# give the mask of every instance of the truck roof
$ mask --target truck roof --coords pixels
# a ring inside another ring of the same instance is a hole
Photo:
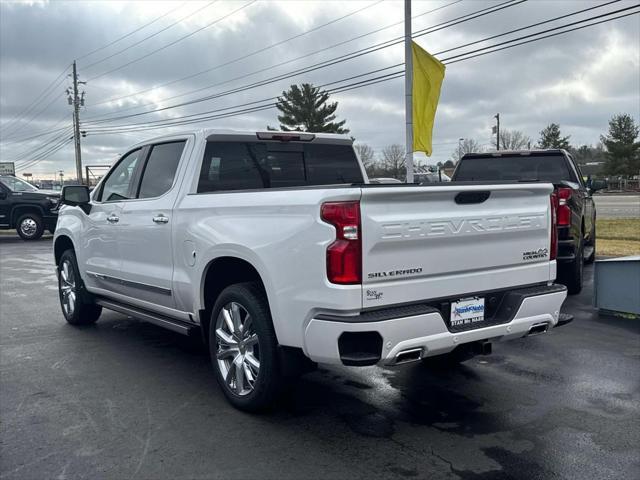
[[[462,158],[484,158],[491,157],[512,156],[521,155],[519,156],[538,155],[548,156],[559,155],[568,155],[567,151],[563,149],[533,149],[531,150],[504,150],[489,152],[467,153],[462,156]]]
[[[289,131],[263,130],[241,130],[214,128],[199,129],[187,130],[148,139],[137,144],[146,144],[188,135],[197,135],[209,139],[215,138],[219,140],[251,141],[255,141],[258,135],[291,136],[299,135],[304,136],[313,135],[313,138],[307,141],[313,141],[320,140],[324,143],[342,144],[351,145],[353,141],[350,136],[337,134]]]

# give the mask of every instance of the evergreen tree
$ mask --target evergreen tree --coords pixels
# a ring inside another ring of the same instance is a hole
[[[346,120],[335,122],[336,117],[335,112],[338,106],[337,102],[328,103],[330,93],[307,83],[300,85],[291,85],[290,89],[282,92],[282,96],[278,97],[276,107],[282,113],[277,117],[280,124],[280,129],[284,131],[302,131],[347,134],[350,130],[344,127]]]
[[[609,122],[609,131],[607,136],[601,136],[601,140],[607,150],[606,154],[605,172],[614,175],[637,175],[640,171],[640,142],[636,141],[638,137],[640,129],[636,124],[632,116],[628,114],[620,114],[614,116]]]
[[[559,124],[552,123],[540,132],[541,137],[538,143],[539,148],[548,149],[569,149],[570,147],[569,140],[570,136],[562,137]]]

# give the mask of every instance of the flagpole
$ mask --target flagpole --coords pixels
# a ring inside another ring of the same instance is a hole
[[[414,179],[413,170],[413,127],[412,104],[413,71],[412,50],[411,44],[412,40],[411,9],[411,0],[404,0],[405,52],[405,108],[406,150],[405,163],[406,167],[407,183],[413,183]]]

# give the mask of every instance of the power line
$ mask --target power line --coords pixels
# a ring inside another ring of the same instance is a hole
[[[599,7],[597,6],[575,12],[571,14],[564,15],[516,29],[482,39],[435,53],[437,55],[473,45],[530,28],[588,11]],[[204,99],[190,102],[186,102],[177,106],[181,106],[199,102],[207,99],[216,98],[236,93],[277,81],[302,73],[306,73],[317,68],[311,68],[303,71],[298,71],[291,75],[288,74],[276,77],[257,83],[248,85],[217,94],[210,97],[204,97]],[[493,45],[492,48],[507,44],[556,30],[560,28],[564,28],[600,18],[612,15],[635,8],[635,6],[631,6],[623,9],[605,13],[601,15],[585,19],[565,25],[542,31]],[[145,112],[89,122],[95,124],[120,119],[129,118],[172,108],[176,106],[169,106],[147,112]],[[482,48],[445,59],[449,61],[481,51],[485,50],[489,47]],[[618,1],[617,0],[601,5],[604,6]],[[199,114],[193,114],[185,117],[191,117]],[[420,37],[426,33],[420,33]],[[396,66],[403,65],[398,63]]]
[[[201,122],[202,121],[230,117],[274,108],[275,103],[267,104],[206,117],[184,121],[179,118],[168,121],[160,125],[143,127],[149,123],[145,123],[125,125],[104,126],[104,130],[92,129],[88,133],[99,134],[119,133],[117,128],[130,132],[137,131],[142,131]],[[456,55],[442,61],[449,64],[474,58],[499,51],[578,30],[640,13],[637,11],[602,20],[570,29],[561,31],[545,36],[496,49],[495,47],[507,43],[515,42],[533,36],[529,35],[498,44],[488,46],[474,51],[479,53],[458,59]],[[329,90],[333,94],[347,91],[403,77],[405,72],[402,70],[386,75]],[[553,30],[562,30],[576,22],[563,26],[558,26]],[[605,16],[605,14],[581,21],[590,21]],[[538,32],[538,36],[548,31]],[[138,124],[142,127],[135,128]],[[621,11],[630,9],[626,8]]]
[[[497,44],[492,45],[479,49],[444,59],[449,63],[454,63],[487,54],[559,35],[591,26],[625,17],[639,13],[638,11],[634,12],[566,30],[566,27],[600,18],[631,9],[637,7],[630,7],[619,10],[576,22],[535,33]],[[95,134],[124,133],[124,130],[117,130],[107,131],[107,129],[128,128],[128,131],[141,131],[199,122],[210,119],[229,117],[251,112],[264,110],[273,108],[276,104],[267,104],[224,114],[212,116],[207,118],[199,118],[188,122],[182,121],[174,122],[180,119],[173,119],[173,123],[164,122],[164,125],[150,126],[150,123],[145,123],[146,127],[136,129],[132,129],[125,125],[105,126],[103,131],[93,130],[90,132]],[[332,89],[332,93],[339,93],[371,85],[396,78],[401,78],[404,74],[403,70],[386,75],[339,87]],[[565,30],[548,35],[501,48],[495,48],[495,47],[522,40],[564,28]],[[330,83],[333,84],[342,82],[357,77],[361,77],[374,72],[367,72],[367,73]],[[470,44],[465,44],[442,52],[446,52],[471,45]],[[392,68],[399,65],[394,65],[373,71],[375,72]],[[549,21],[534,24],[514,31],[517,31],[544,23]],[[492,38],[514,32],[510,31],[500,35],[489,37]],[[230,110],[239,106],[229,107],[220,110]],[[488,39],[483,39],[471,44],[485,41]],[[248,104],[255,104],[262,101],[255,101]],[[564,18],[569,15],[565,15],[560,18]],[[575,15],[581,12],[574,12]]]
[[[38,163],[46,159],[46,158],[60,150],[73,141],[73,137],[72,136],[63,140],[53,147],[44,152],[43,152],[32,159],[19,166],[16,166],[16,171],[21,171],[32,167]]]
[[[35,107],[38,103],[51,94],[58,85],[64,81],[64,76],[71,65],[67,65],[63,71],[31,102],[15,119],[10,121],[6,126],[0,127],[0,129],[5,129],[9,130],[11,129],[10,125],[16,124]],[[5,133],[9,133],[6,130]]]
[[[336,22],[342,19],[355,14],[365,9],[375,5],[380,2],[375,3],[359,9],[325,23],[321,25],[315,27],[307,31],[290,38],[290,39],[297,38],[305,34],[319,29],[323,27]],[[462,0],[455,0],[455,1],[435,9],[432,9],[415,16],[414,18],[439,10],[460,2]],[[31,135],[33,136],[19,138],[21,141],[36,138],[43,135]],[[273,45],[273,46],[284,43],[286,40],[285,40]],[[382,30],[390,26],[375,30]],[[370,32],[366,35],[373,33],[374,32]],[[510,0],[510,2],[504,2],[509,3],[514,0]],[[14,143],[12,142],[5,142],[8,143]],[[365,35],[361,35],[361,37]],[[47,134],[51,132],[47,132]]]
[[[143,112],[95,120],[88,119],[90,123],[99,123],[150,114],[170,109],[194,104],[248,90],[306,73],[338,64],[400,43],[404,41],[404,36],[392,39],[320,62],[292,71],[249,84],[214,94],[201,97],[180,103]],[[479,10],[457,18],[431,26],[417,32],[420,36],[475,19],[524,2],[527,0],[511,0],[499,5]]]
[[[20,139],[12,139],[8,141],[3,141],[4,144],[11,144],[19,142],[23,142],[49,135],[49,134],[57,131],[59,132],[69,127],[63,127],[53,130],[51,130],[44,132],[28,136],[19,138]],[[65,116],[68,115],[67,113]]]
[[[15,153],[13,158],[6,160],[9,161],[18,162],[23,160],[26,157],[36,154],[38,151],[56,141],[61,137],[60,133],[55,133],[50,136],[52,137],[35,147],[31,146],[19,152]],[[69,127],[66,132],[64,132],[62,136],[66,137],[68,133],[71,133],[71,129]]]
[[[121,51],[104,58],[102,60],[95,62],[90,65],[94,65],[114,56],[119,53],[141,43],[146,40],[166,30],[172,26],[210,6],[218,0],[214,0],[205,6],[197,10],[191,14],[184,17],[170,25],[157,32],[152,35],[146,37],[140,41],[132,45]],[[91,54],[103,49],[119,41],[148,26],[172,12],[178,9],[177,8],[171,10],[160,17],[149,23],[120,38],[115,40],[109,44],[99,48],[82,56],[81,58],[87,57]],[[230,14],[222,17],[202,28],[171,43],[144,56],[148,56],[182,40],[207,27],[219,22],[219,21],[248,6],[254,2],[252,2],[236,10]],[[50,102],[47,106],[31,118],[26,125],[20,126],[19,129],[29,124],[34,119],[49,108],[53,102]],[[62,79],[56,86],[60,84],[64,79],[63,75],[68,71],[69,67],[68,65],[63,72],[56,78],[52,84],[61,77],[63,77]],[[9,138],[5,138],[5,140],[10,140],[15,137],[11,136]],[[17,130],[14,129],[13,133],[15,134]],[[128,63],[133,63],[138,60],[133,61]],[[102,74],[98,76],[105,75]],[[37,101],[37,98],[34,103]]]
[[[9,140],[2,140],[0,143],[0,148],[4,147],[6,143],[7,144],[11,144],[24,141],[29,140],[33,138],[37,138],[48,135],[54,132],[59,131],[62,129],[55,130],[55,126],[56,127],[65,121],[68,121],[68,115],[66,112],[63,116],[58,118],[54,124],[48,127],[44,130],[41,130],[34,132],[28,136],[23,135],[18,138],[13,137]]]
[[[60,138],[51,146],[45,151],[39,153],[28,159],[24,161],[20,164],[16,166],[16,169],[21,169],[28,168],[32,164],[38,160],[40,160],[51,154],[51,152],[57,151],[57,149],[73,140],[73,135],[69,135]]]
[[[23,129],[29,125],[37,118],[46,111],[57,101],[65,94],[61,92],[58,96],[55,97],[40,110],[29,118],[26,122],[19,127],[16,131],[12,132],[13,134],[6,137],[1,141],[6,144],[6,140],[11,140],[15,138],[15,134],[21,129]]]
[[[157,85],[151,88],[143,90],[126,95],[110,98],[104,101],[92,104],[89,106],[96,106],[127,98],[149,92],[159,88],[167,86],[197,77],[228,65],[232,64],[281,45],[330,25],[361,12],[380,3],[385,0],[378,1],[322,24],[288,38],[249,53],[187,76]],[[395,23],[366,33],[337,44],[332,45],[296,58],[295,60],[301,59],[332,48],[401,24],[402,22]],[[414,19],[422,16],[461,2],[463,0],[456,0],[448,4],[422,13],[413,17]],[[169,97],[163,100],[175,98],[202,90],[202,88],[172,97]],[[261,70],[262,71],[294,61],[290,60],[281,64],[273,65]],[[135,106],[134,109],[143,106]]]
[[[456,63],[460,61],[507,49],[513,47],[530,43],[540,40],[553,37],[585,28],[615,20],[640,13],[640,9],[638,11],[629,13],[612,18],[603,20],[589,24],[548,35],[528,41],[521,42],[515,45],[494,50],[477,55],[467,56],[485,49],[478,49],[451,57],[447,58],[448,64]],[[605,17],[615,14],[627,11],[634,8],[640,8],[640,5],[635,5],[630,7],[607,13],[586,19],[574,22],[558,27],[538,32],[514,39],[493,45],[489,48],[492,48],[522,40],[575,25]],[[459,61],[454,59],[460,58]]]
[[[225,15],[206,25],[165,45],[150,52],[135,59],[125,63],[117,67],[90,78],[87,81],[91,81],[106,75],[111,74],[150,56],[174,45],[198,33],[203,30],[212,26],[257,2],[257,0],[250,0],[249,2]]]
[[[176,11],[184,6],[188,2],[184,2],[177,7],[171,9],[166,12],[160,16],[136,29],[106,44],[100,47],[82,55],[76,58],[76,60],[80,60],[100,51],[105,49],[123,40],[153,24],[164,18],[170,14]]]
[[[320,53],[351,42],[403,23],[404,22],[400,21],[365,33],[337,43],[283,62],[218,83],[182,93],[162,100],[168,100],[180,97],[219,86],[257,74]],[[207,73],[234,62],[242,57],[238,57],[222,64],[217,65],[202,71],[172,81],[157,85],[152,88],[117,97],[113,97],[104,101],[96,103],[90,106],[95,106],[139,95],[156,89],[183,81]],[[500,10],[502,6],[509,4],[514,5],[521,3],[528,0],[509,0],[500,4],[484,8],[429,27],[428,29],[434,28],[481,13],[485,14]],[[462,0],[457,0],[450,3],[422,13],[413,17],[414,19],[419,17],[455,5]],[[395,41],[400,42],[405,37],[397,37],[388,41],[373,45],[373,47],[382,45],[386,43]],[[154,104],[148,104],[117,110],[124,111],[145,107]],[[339,58],[353,54],[363,50],[361,49],[335,58]],[[88,118],[97,118],[105,114]],[[370,46],[365,49],[373,48]],[[469,19],[477,18],[477,16]]]
[[[214,4],[218,0],[214,0],[206,5],[183,17],[158,31],[153,33],[130,45],[109,55],[91,63],[83,68],[87,70],[105,61],[131,49],[158,35],[163,32],[184,21],[198,13]]]
[[[90,121],[86,125],[102,123],[145,115],[192,104],[237,93],[262,86],[321,68],[331,65],[354,58],[351,54],[358,56],[385,48],[390,45],[383,46],[386,42],[339,57],[291,72],[239,87],[212,95],[174,105],[163,107],[149,111],[98,120]],[[592,7],[574,13],[557,17],[481,39],[435,53],[437,55],[484,42],[493,39],[564,18],[568,16],[580,14],[598,7]],[[540,35],[559,28],[563,28],[602,17],[612,15],[636,7],[632,6],[600,15],[562,26],[543,31],[537,32],[527,36],[514,39],[494,45],[496,47],[533,36]],[[450,60],[486,49],[486,46],[481,49],[465,53],[446,59]],[[434,31],[425,29],[418,32],[416,36],[421,36]],[[616,0],[602,6],[620,1]]]
[[[531,28],[580,14],[596,9],[604,7],[616,3],[622,0],[612,0],[608,2],[597,4],[594,6],[559,16],[554,18],[542,21],[512,30],[483,39],[482,41],[486,41],[511,34]],[[480,42],[475,41],[460,46],[441,51],[440,54],[473,45]]]
[[[249,102],[242,104],[229,107],[220,108],[204,112],[180,116],[181,119],[199,116],[206,114],[228,110],[243,106],[247,106],[259,103],[263,103],[266,101],[275,101],[279,97],[275,96],[270,98]],[[398,67],[403,65],[403,63],[397,64],[349,77],[339,80],[319,85],[320,88],[324,88],[337,83],[340,83],[376,73]],[[132,125],[149,125],[157,123],[163,123],[167,121],[167,119],[163,119],[159,120],[142,122]],[[100,129],[100,126],[96,127]]]

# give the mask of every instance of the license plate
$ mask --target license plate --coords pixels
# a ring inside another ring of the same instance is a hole
[[[471,298],[467,299],[462,299],[456,302],[451,302],[450,325],[453,327],[466,326],[485,321],[484,320],[484,313],[485,305],[484,298]]]

